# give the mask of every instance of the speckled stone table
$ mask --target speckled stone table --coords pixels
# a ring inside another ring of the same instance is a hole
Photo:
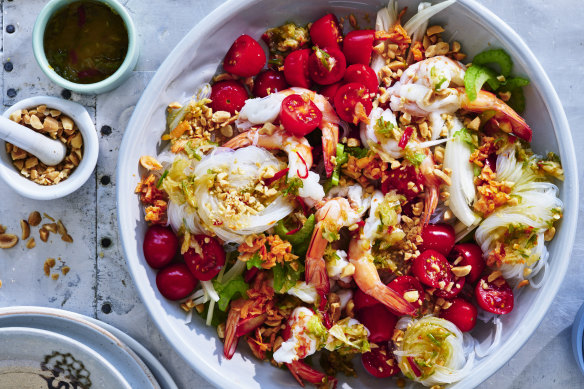
[[[218,0],[130,0],[122,1],[133,17],[139,32],[141,44],[141,56],[133,76],[115,91],[97,96],[82,96],[65,91],[50,82],[42,73],[33,58],[31,36],[34,19],[46,1],[40,0],[2,1],[2,57],[3,69],[0,85],[3,106],[7,107],[23,98],[42,94],[62,96],[85,105],[95,121],[100,143],[100,154],[96,170],[88,182],[76,193],[57,201],[37,202],[23,198],[4,186],[0,186],[0,223],[19,235],[19,221],[26,218],[31,211],[38,210],[64,222],[74,240],[70,245],[53,235],[47,244],[39,241],[37,228],[32,230],[38,245],[29,251],[21,241],[15,249],[0,251],[0,306],[35,305],[67,309],[97,318],[118,327],[140,341],[166,366],[181,388],[196,387],[213,387],[194,372],[172,349],[153,324],[137,294],[126,268],[117,232],[115,189],[115,170],[119,145],[126,125],[138,99],[157,68],[173,47],[198,21],[224,1]],[[484,4],[516,30],[536,54],[555,86],[568,115],[577,151],[584,147],[584,134],[580,130],[584,115],[584,26],[581,0],[482,0]],[[578,369],[571,352],[570,328],[575,314],[584,299],[584,284],[581,280],[584,273],[584,243],[578,237],[571,261],[571,267],[552,307],[535,333],[521,350],[498,372],[482,384],[480,388],[584,388],[584,378]],[[59,258],[72,270],[65,276],[61,275],[56,281],[44,275],[43,264],[48,257]],[[584,166],[584,154],[578,153],[579,166]],[[584,218],[580,218],[579,227],[584,227]],[[579,182],[584,182],[581,170]]]

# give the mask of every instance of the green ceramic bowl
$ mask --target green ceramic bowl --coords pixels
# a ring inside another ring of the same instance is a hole
[[[127,10],[119,3],[115,0],[93,0],[107,5],[120,15],[125,24],[128,35],[128,50],[125,59],[122,64],[114,74],[103,80],[92,84],[81,84],[72,82],[62,77],[53,70],[49,63],[45,54],[43,40],[46,27],[49,20],[54,13],[64,7],[78,0],[51,0],[41,11],[36,20],[33,31],[33,50],[35,58],[41,69],[53,82],[62,87],[81,94],[98,94],[106,92],[116,88],[122,84],[131,74],[137,62],[139,54],[138,37],[135,26]]]

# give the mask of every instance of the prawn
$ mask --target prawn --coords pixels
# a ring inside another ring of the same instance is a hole
[[[390,106],[393,111],[402,111],[418,117],[430,117],[433,130],[433,140],[440,134],[443,123],[440,119],[440,113],[452,114],[461,109],[476,112],[494,111],[496,119],[510,123],[512,131],[519,137],[527,141],[531,140],[532,131],[525,121],[509,106],[490,92],[480,90],[476,99],[470,102],[464,87],[465,66],[460,63],[444,56],[437,56],[416,63],[406,69],[397,84],[388,89],[390,96]]]
[[[376,299],[394,311],[398,312],[405,315],[415,315],[416,309],[394,290],[381,282],[378,272],[373,261],[371,252],[373,235],[380,224],[379,218],[376,214],[377,208],[383,199],[383,195],[380,191],[376,191],[373,197],[370,210],[370,214],[360,232],[359,238],[355,238],[351,240],[348,253],[349,260],[355,267],[355,272],[353,278],[360,289],[365,293]]]
[[[348,200],[344,198],[338,197],[328,200],[321,204],[315,215],[317,222],[313,232],[306,256],[305,265],[305,280],[307,284],[314,286],[320,297],[319,309],[322,313],[325,309],[327,301],[327,296],[330,290],[330,284],[325,261],[323,257],[327,246],[330,241],[334,241],[337,234],[342,227],[352,225],[360,220],[360,214],[352,208]]]
[[[252,99],[248,99],[241,111],[237,122],[238,128],[247,128],[251,127],[255,124],[263,124],[267,122],[273,122],[278,117],[283,99],[289,95],[296,94],[306,96],[319,108],[323,115],[319,127],[322,132],[322,141],[324,160],[324,164],[327,177],[331,176],[334,169],[334,158],[336,155],[336,148],[339,138],[339,126],[340,120],[332,106],[325,97],[309,89],[294,87],[288,89],[275,93],[269,95],[263,98]]]

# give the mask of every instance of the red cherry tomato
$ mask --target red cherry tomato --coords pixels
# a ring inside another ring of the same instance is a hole
[[[336,82],[336,83],[322,87],[319,92],[321,95],[328,99],[331,104],[334,104],[334,98],[338,90],[342,84],[342,82]]]
[[[357,318],[370,332],[368,339],[372,342],[376,343],[380,342],[389,341],[391,338],[398,318],[392,313],[382,304],[378,304],[373,306],[363,308],[357,312]]]
[[[452,261],[456,261],[457,258],[462,257],[462,260],[455,265],[458,266],[464,266],[471,265],[471,272],[466,276],[467,282],[473,283],[480,278],[480,276],[486,266],[481,248],[477,245],[473,243],[464,243],[455,245],[452,250],[449,257]]]
[[[455,277],[453,280],[451,285],[447,285],[441,289],[437,289],[434,293],[435,296],[440,297],[447,299],[451,299],[458,295],[462,290],[464,286],[465,282],[465,277]]]
[[[310,88],[312,83],[309,73],[308,63],[312,50],[308,49],[292,51],[285,59],[284,64],[284,73],[286,81],[292,86],[306,88]]]
[[[313,131],[322,122],[322,113],[319,109],[309,98],[305,98],[297,93],[286,97],[282,103],[280,113],[280,122],[288,133],[298,137],[302,137]]]
[[[308,67],[310,78],[319,85],[329,85],[339,81],[343,78],[346,68],[346,63],[345,58],[340,49],[333,47],[326,47],[322,49],[317,47],[310,56],[308,62]]]
[[[497,314],[506,314],[512,311],[514,304],[514,298],[512,290],[504,278],[500,277],[488,283],[488,274],[479,280],[475,288],[475,294],[478,305],[483,309],[489,312]]]
[[[383,172],[382,176],[381,191],[385,194],[394,189],[400,194],[404,195],[408,201],[410,201],[422,193],[424,178],[414,165],[402,165],[400,168],[387,170]],[[413,182],[415,184],[410,187],[409,182]]]
[[[240,82],[232,80],[216,82],[212,87],[210,98],[213,101],[209,104],[214,111],[226,111],[233,114],[237,111],[240,111],[248,97],[247,91]]]
[[[362,363],[367,372],[377,378],[385,378],[393,376],[400,372],[400,369],[393,353],[390,351],[386,342],[377,345],[377,347],[372,347],[370,351],[362,354]]]
[[[453,228],[450,224],[443,223],[437,224],[430,224],[423,228],[421,235],[423,241],[421,251],[431,249],[437,251],[446,256],[448,255],[454,246],[455,242],[455,233]]]
[[[360,64],[355,64],[348,67],[342,80],[346,83],[351,83],[355,82],[360,83],[366,86],[370,93],[376,93],[378,89],[378,79],[374,70],[368,66]]]
[[[424,300],[425,295],[424,290],[422,286],[418,280],[414,277],[410,276],[399,276],[387,285],[403,297],[406,292],[411,292],[415,291],[418,292],[418,299],[410,303],[417,308],[421,307]]]
[[[153,269],[159,269],[167,265],[173,259],[177,252],[178,246],[178,240],[173,231],[170,228],[154,225],[149,227],[145,235],[143,246],[144,255],[147,262]]]
[[[204,235],[195,235],[194,237],[202,250],[202,255],[196,253],[195,248],[190,248],[184,255],[185,262],[192,274],[198,279],[202,281],[208,281],[217,275],[225,263],[225,253],[223,248],[215,238]]]
[[[268,69],[261,72],[256,78],[254,82],[253,92],[254,96],[259,97],[264,97],[270,94],[287,89],[289,86],[285,79],[284,73],[279,71]]]
[[[341,34],[336,16],[332,14],[327,14],[313,23],[309,32],[313,43],[321,48],[330,47],[338,47],[338,43],[341,37]]]
[[[255,76],[264,66],[266,62],[266,56],[263,49],[258,42],[248,35],[242,35],[237,38],[228,51],[225,57],[223,67],[225,71],[242,77],[248,77]]]
[[[373,44],[375,37],[375,30],[356,30],[348,33],[343,40],[343,51],[349,64],[358,64],[369,65],[373,48]]]
[[[369,91],[363,84],[357,83],[349,83],[340,87],[335,96],[334,100],[335,110],[341,119],[350,123],[356,124],[361,118],[357,109],[357,104],[361,104],[365,111],[361,113],[368,116],[372,109],[372,103]]]
[[[442,289],[455,279],[451,271],[451,266],[444,256],[440,253],[433,250],[426,250],[413,260],[412,273],[424,284],[433,288]]]
[[[186,297],[191,294],[195,287],[197,282],[196,278],[192,275],[187,266],[183,262],[166,267],[159,271],[156,277],[156,285],[161,294],[166,298],[172,300],[178,300]]]
[[[354,307],[355,310],[358,311],[363,308],[370,307],[376,305],[383,305],[378,300],[362,291],[358,287],[355,292],[353,297]]]
[[[476,323],[478,311],[474,305],[461,298],[457,298],[452,301],[452,305],[447,309],[440,312],[439,316],[455,324],[462,332],[466,332],[472,330]]]

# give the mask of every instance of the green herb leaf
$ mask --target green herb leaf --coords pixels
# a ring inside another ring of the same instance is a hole
[[[280,293],[284,293],[297,284],[295,283],[301,279],[301,275],[304,271],[304,266],[301,262],[295,261],[294,262],[297,266],[297,270],[295,270],[290,266],[290,262],[286,262],[282,264],[277,263],[272,269],[273,275],[273,279],[274,291]]]
[[[369,151],[368,149],[359,147],[345,147],[345,150],[346,154],[351,155],[358,159],[364,158],[368,155]]]
[[[469,145],[473,150],[477,147],[474,143],[473,138],[469,131],[465,128],[464,127],[454,133],[453,136],[454,137],[463,142]]]
[[[284,240],[289,241],[292,245],[294,254],[300,256],[304,256],[308,248],[314,227],[316,223],[314,214],[312,214],[305,222],[303,226],[296,232],[292,234],[288,234],[289,230],[286,228],[283,220],[278,221],[275,228],[275,232]]]
[[[248,270],[254,267],[259,268],[257,269],[262,269],[262,263],[261,256],[257,252],[246,262],[246,266]]]
[[[169,170],[165,170],[159,179],[156,185],[157,188],[160,188],[164,180],[167,176],[169,174]]]
[[[287,179],[286,185],[287,185],[283,192],[284,195],[297,195],[298,193],[298,189],[303,187],[303,180],[298,177],[292,177],[294,178]]]
[[[375,130],[375,133],[388,137],[390,137],[393,133],[394,125],[393,123],[389,121],[385,121],[381,116],[376,122],[374,130]]]
[[[497,80],[495,72],[485,67],[473,64],[472,66],[467,69],[464,78],[466,95],[471,102],[477,98],[478,94],[485,82],[488,82],[490,87],[494,90],[498,89],[501,83]]]
[[[426,156],[424,153],[419,153],[414,150],[410,148],[406,147],[406,151],[404,157],[413,165],[417,167],[425,160]]]
[[[238,295],[242,297],[247,297],[246,293],[248,289],[248,284],[244,280],[242,275],[238,275],[225,284],[213,280],[213,285],[218,294],[220,298],[217,304],[221,311],[225,311],[229,303],[232,299]]]
[[[487,50],[480,53],[475,56],[472,61],[473,66],[475,65],[496,64],[499,66],[501,74],[506,77],[510,76],[513,66],[513,62],[510,56],[502,49],[490,49],[492,50]]]

